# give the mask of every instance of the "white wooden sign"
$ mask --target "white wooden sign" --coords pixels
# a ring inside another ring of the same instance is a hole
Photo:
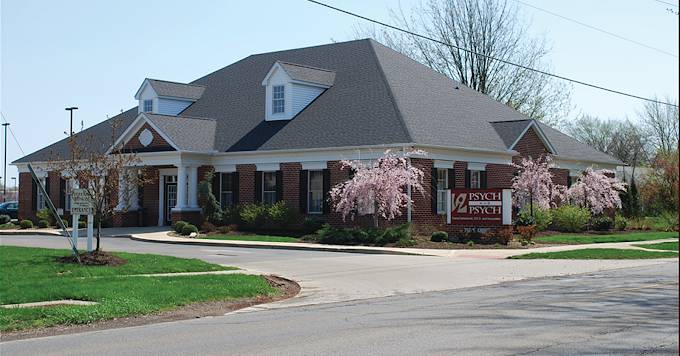
[[[71,214],[86,215],[92,214],[93,208],[91,200],[89,195],[86,189],[73,189],[71,196]]]

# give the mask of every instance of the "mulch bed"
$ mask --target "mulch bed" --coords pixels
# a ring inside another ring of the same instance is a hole
[[[96,251],[91,254],[84,252],[79,254],[80,263],[84,265],[109,266],[118,266],[126,264],[127,260],[124,259],[110,253],[101,251]],[[63,263],[78,264],[78,260],[72,255],[57,258],[57,261]]]
[[[142,316],[135,316],[99,321],[82,325],[68,325],[8,332],[3,332],[0,336],[0,341],[6,341],[84,332],[127,327],[189,319],[223,315],[230,312],[260,304],[273,302],[294,297],[300,292],[300,287],[296,282],[274,275],[263,276],[272,287],[276,288],[281,292],[276,297],[264,296],[227,301],[219,301],[195,303],[180,307],[176,309]]]

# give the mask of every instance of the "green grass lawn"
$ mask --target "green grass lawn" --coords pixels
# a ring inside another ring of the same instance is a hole
[[[573,234],[562,234],[547,236],[536,237],[534,241],[542,243],[553,244],[585,244],[598,243],[621,242],[645,241],[674,238],[678,238],[678,232],[670,232],[651,231],[647,232],[625,233],[620,233],[608,235],[595,235]]]
[[[211,236],[200,237],[205,239],[228,240],[251,241],[274,242],[297,242],[301,241],[297,238],[282,236],[260,235],[209,235]]]
[[[0,304],[9,304],[69,299],[96,301],[99,305],[85,306],[58,306],[39,308],[20,308],[10,309],[0,308],[0,331],[5,331],[70,324],[82,324],[102,320],[135,315],[142,315],[176,308],[189,303],[254,297],[260,295],[275,295],[278,291],[271,287],[263,277],[237,274],[229,275],[209,275],[158,277],[129,276],[133,274],[150,273],[214,271],[232,268],[207,263],[200,260],[141,254],[114,253],[128,260],[127,264],[118,267],[96,266],[81,266],[57,262],[56,258],[70,254],[68,250],[0,246]]]
[[[639,250],[629,249],[578,249],[580,250],[575,250],[540,253],[532,253],[508,257],[511,259],[642,259],[669,258],[678,257],[678,254],[674,252],[659,252]]]
[[[659,250],[674,251],[678,251],[679,246],[677,242],[661,242],[663,243],[647,244],[636,244],[633,246],[641,247],[649,249]]]

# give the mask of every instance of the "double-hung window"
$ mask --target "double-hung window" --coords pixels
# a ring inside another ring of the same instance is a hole
[[[233,173],[221,173],[220,178],[221,179],[220,186],[220,200],[221,208],[223,209],[232,205],[233,203]]]
[[[448,169],[437,169],[437,177],[436,181],[437,187],[437,214],[446,214],[446,201],[447,197],[446,195],[446,191],[448,187]]]
[[[276,174],[275,170],[270,172],[263,172],[262,187],[262,201],[265,203],[272,204],[276,202],[277,191],[276,186]]]
[[[42,191],[38,186],[37,191],[37,196],[36,194],[37,200],[37,210],[41,210],[45,208],[46,206],[46,200],[44,195],[43,195]],[[45,186],[45,182],[46,182],[45,178],[40,178],[40,183],[44,188]]]
[[[307,172],[309,173],[308,180],[308,214],[323,214],[323,170],[311,170]]]
[[[481,171],[477,170],[470,170],[470,188],[474,189],[478,189],[481,188]]]
[[[64,187],[64,196],[65,194],[64,202],[64,210],[66,211],[70,211],[71,209],[71,191],[72,193],[71,181],[70,179],[66,179]]]
[[[153,99],[143,100],[143,111],[146,112],[153,112]]]
[[[277,85],[272,87],[272,114],[279,114],[285,112],[285,94],[283,85]]]

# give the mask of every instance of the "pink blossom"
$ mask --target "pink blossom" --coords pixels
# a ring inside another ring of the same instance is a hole
[[[422,186],[423,172],[410,164],[409,155],[425,155],[425,151],[417,150],[398,155],[388,150],[382,157],[371,163],[365,163],[361,161],[342,161],[342,169],[353,169],[354,175],[350,180],[338,184],[331,189],[330,196],[334,204],[334,210],[342,214],[344,220],[349,216],[352,220],[355,215],[373,215],[376,227],[379,216],[389,221],[401,215],[403,210],[412,200],[408,193],[407,188],[410,184],[412,190],[422,194],[424,190]]]
[[[616,178],[609,177],[615,173],[610,170],[594,170],[591,168],[587,168],[573,185],[567,190],[567,196],[571,203],[587,208],[594,214],[601,214],[605,209],[621,208],[621,201],[618,193],[626,190],[626,185]]]
[[[566,186],[553,184],[553,175],[549,168],[554,167],[549,156],[535,160],[526,157],[519,165],[514,165],[519,171],[512,181],[513,197],[513,205],[522,208],[532,203],[541,209],[547,210],[554,206],[556,202],[562,200],[566,191]]]

